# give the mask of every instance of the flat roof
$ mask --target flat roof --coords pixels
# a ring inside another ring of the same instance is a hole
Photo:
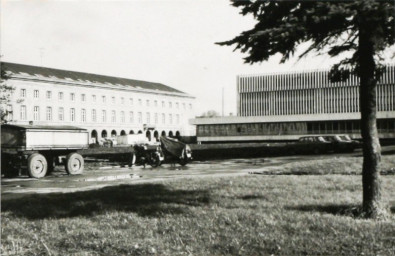
[[[359,112],[352,113],[330,113],[314,114],[292,115],[283,115],[261,116],[230,116],[207,118],[199,118],[189,119],[189,123],[192,125],[202,125],[225,124],[233,124],[256,123],[270,123],[293,122],[320,121],[327,121],[354,120],[360,120],[361,116]],[[395,111],[378,111],[377,114],[377,118],[395,118]]]

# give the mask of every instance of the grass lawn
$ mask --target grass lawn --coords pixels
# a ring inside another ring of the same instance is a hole
[[[90,191],[60,194],[33,195],[22,198],[2,201],[1,228],[1,255],[394,255],[395,241],[395,175],[382,175],[384,200],[389,206],[390,215],[387,220],[375,221],[358,218],[353,216],[361,202],[361,175],[252,175],[240,177],[183,179],[147,184],[125,185]]]

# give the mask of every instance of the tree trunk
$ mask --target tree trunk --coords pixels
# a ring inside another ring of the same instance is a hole
[[[362,173],[363,195],[363,206],[362,204],[363,215],[368,218],[377,218],[382,211],[381,198],[380,164],[381,158],[381,151],[376,122],[376,82],[375,75],[374,48],[374,38],[369,22],[360,22],[359,44],[360,68],[360,95],[361,117],[361,133],[363,141],[363,166]]]

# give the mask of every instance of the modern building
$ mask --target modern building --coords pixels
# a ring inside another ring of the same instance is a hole
[[[8,118],[12,124],[66,125],[70,125],[84,128],[88,130],[91,138],[98,139],[111,136],[138,133],[146,133],[149,138],[158,137],[162,135],[173,136],[188,136],[195,135],[195,128],[188,124],[188,120],[194,117],[194,97],[164,84],[78,72],[3,62],[0,67],[6,71],[10,78],[5,83],[15,88],[8,109],[12,111]]]
[[[237,116],[213,118],[194,118],[190,123],[196,125],[197,139],[201,142],[230,141],[254,141],[297,140],[301,135],[314,134],[349,134],[356,138],[360,138],[360,121],[359,78],[352,75],[345,81],[332,83],[329,78],[329,71],[317,71],[237,76]],[[377,86],[377,113],[379,136],[383,138],[395,138],[395,65],[387,66]]]

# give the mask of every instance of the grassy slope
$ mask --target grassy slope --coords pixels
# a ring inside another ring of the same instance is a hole
[[[363,160],[362,157],[353,157],[341,156],[331,158],[319,159],[306,161],[294,162],[289,163],[276,167],[267,167],[264,171],[259,173],[270,174],[281,174],[304,175],[323,175],[332,174],[355,175],[360,175],[362,172],[362,164]],[[383,155],[381,163],[381,172],[383,175],[390,174],[395,174],[395,157],[392,155]]]
[[[391,216],[386,221],[375,221],[353,218],[354,211],[361,202],[361,176],[332,175],[316,176],[279,176],[251,175],[247,177],[186,179],[150,184],[126,185],[91,191],[63,194],[33,195],[27,198],[2,201],[2,236],[1,255],[145,255],[149,254],[174,255],[314,255],[394,255],[392,250],[395,246],[395,175],[383,176],[383,198],[391,207]]]

